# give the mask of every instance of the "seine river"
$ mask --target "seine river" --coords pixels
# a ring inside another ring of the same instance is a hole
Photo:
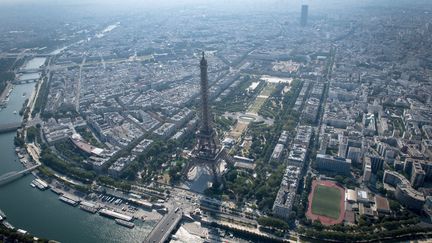
[[[9,184],[0,186],[0,209],[6,213],[8,222],[17,228],[23,229],[36,236],[56,240],[62,242],[77,242],[81,243],[88,242],[142,242],[151,230],[151,223],[144,223],[132,229],[127,228],[117,225],[113,220],[85,212],[76,207],[69,206],[59,201],[57,196],[49,190],[45,191],[41,191],[30,186],[30,184],[34,177],[30,174]],[[14,114],[15,111],[19,112],[25,99],[29,97],[34,88],[35,83],[15,86],[10,98],[7,108],[0,111],[0,124],[20,121],[22,119],[18,114]],[[16,156],[13,143],[15,132],[0,135],[0,175],[8,172],[21,170],[23,167]]]

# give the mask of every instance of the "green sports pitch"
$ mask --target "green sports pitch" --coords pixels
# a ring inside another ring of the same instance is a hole
[[[312,200],[312,213],[316,215],[326,216],[334,219],[338,219],[340,215],[340,209],[341,193],[339,189],[322,185],[317,185],[315,188]]]

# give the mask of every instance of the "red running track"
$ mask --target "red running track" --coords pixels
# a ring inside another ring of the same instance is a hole
[[[331,225],[339,224],[343,222],[345,215],[345,206],[344,202],[345,196],[345,189],[335,183],[336,182],[330,181],[319,181],[315,180],[312,182],[312,186],[311,191],[308,197],[308,209],[306,215],[307,217],[313,221],[318,220],[324,225],[328,226]],[[312,213],[312,201],[314,192],[317,185],[321,185],[329,187],[337,188],[341,193],[340,204],[340,213],[338,219],[334,219],[329,217],[315,214]]]

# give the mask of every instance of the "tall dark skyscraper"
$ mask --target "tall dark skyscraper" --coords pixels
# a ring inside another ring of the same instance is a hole
[[[301,26],[305,26],[307,25],[308,13],[308,5],[302,5],[301,10],[301,21],[300,19]]]

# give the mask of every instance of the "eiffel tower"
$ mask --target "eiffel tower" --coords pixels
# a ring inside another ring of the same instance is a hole
[[[220,146],[218,142],[216,134],[214,130],[211,125],[211,121],[209,109],[208,98],[208,75],[207,70],[208,68],[207,61],[204,56],[204,51],[202,54],[202,58],[200,62],[201,79],[200,83],[201,103],[201,122],[199,130],[197,134],[197,144],[195,149],[194,154],[197,159],[207,161],[209,162],[217,160],[217,157],[220,151]]]
[[[203,52],[200,64],[201,79],[200,82],[201,104],[201,122],[196,135],[197,139],[196,145],[192,152],[192,157],[184,171],[188,173],[194,169],[200,168],[213,177],[213,182],[220,181],[222,173],[220,169],[223,161],[227,163],[232,163],[233,159],[228,154],[224,148],[220,144],[218,140],[216,131],[212,127],[212,116],[209,108],[208,85],[208,65]],[[197,181],[197,178],[193,179],[188,178],[196,183],[201,184]]]

